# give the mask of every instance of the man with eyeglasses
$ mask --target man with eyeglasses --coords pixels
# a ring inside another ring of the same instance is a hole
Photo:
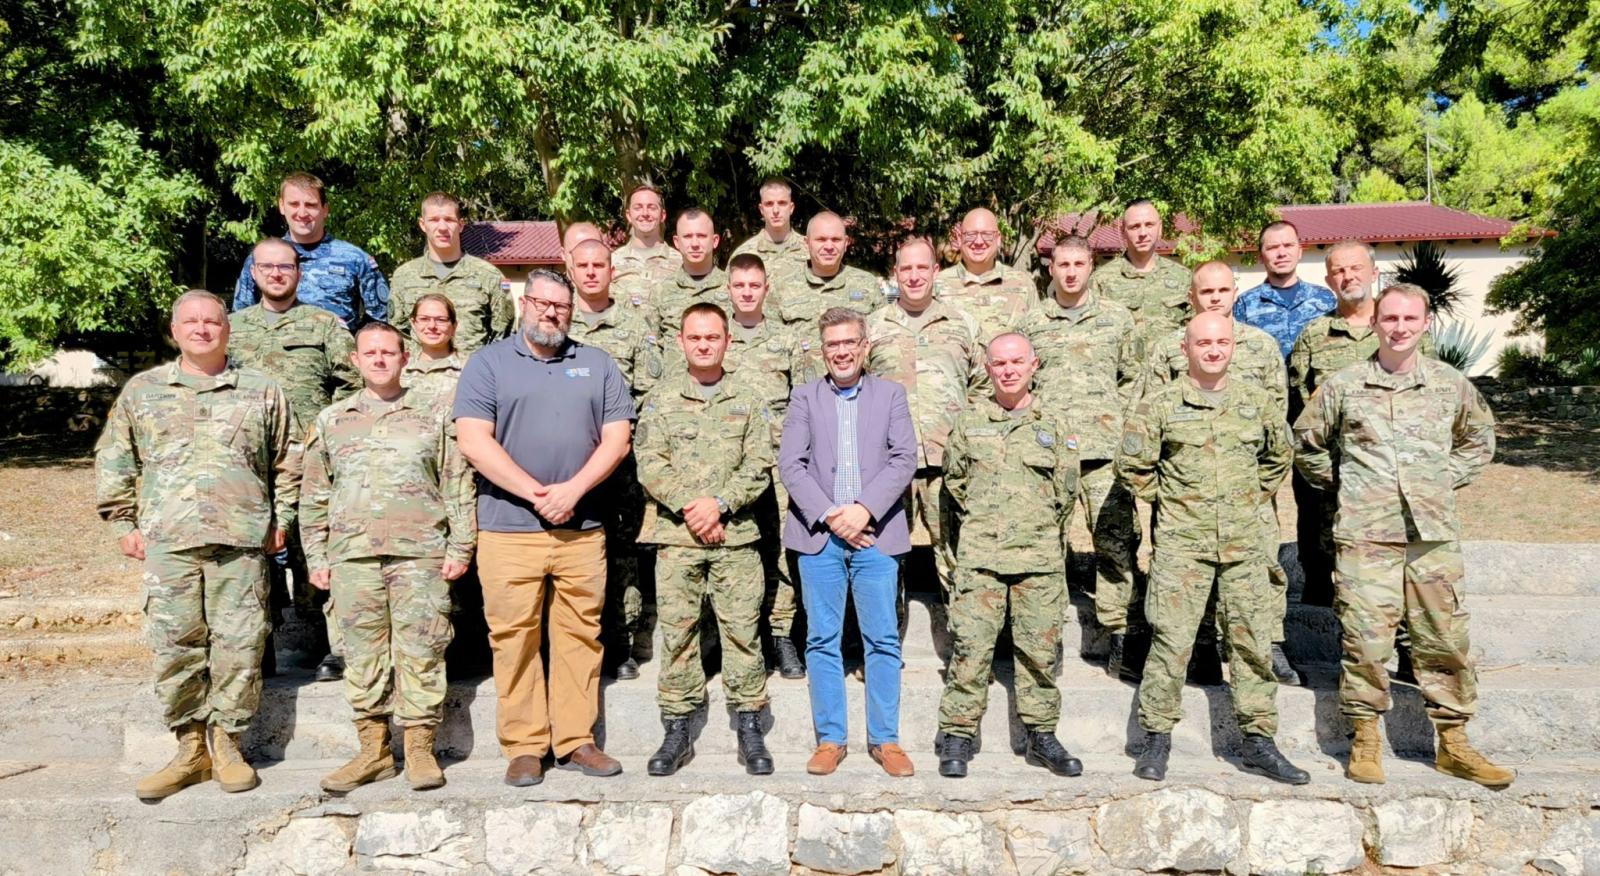
[[[425,237],[426,253],[400,266],[391,280],[393,325],[415,341],[410,316],[416,303],[424,294],[437,293],[449,298],[455,308],[457,320],[456,349],[468,355],[486,344],[510,334],[515,320],[514,303],[502,288],[503,276],[498,268],[483,260],[463,252],[460,238],[467,223],[462,219],[460,201],[448,192],[432,192],[420,203],[418,225]]]
[[[1033,279],[1027,272],[1000,261],[1001,236],[996,215],[986,209],[977,207],[964,215],[958,230],[961,259],[959,263],[941,271],[937,278],[937,296],[965,310],[977,318],[981,329],[981,341],[1002,333],[1018,330],[1038,305],[1039,293]]]
[[[666,215],[662,191],[651,184],[641,183],[630,190],[624,200],[625,216],[629,229],[629,236],[626,242],[612,253],[613,291],[618,296],[639,303],[651,303],[651,296],[658,285],[669,280],[684,262],[679,250],[665,240]]]
[[[619,774],[622,766],[595,746],[593,730],[599,711],[599,682],[602,654],[600,619],[606,590],[605,502],[597,489],[629,454],[634,410],[627,381],[609,354],[568,338],[575,290],[564,276],[541,268],[530,275],[522,299],[522,332],[484,347],[468,361],[458,386],[454,409],[460,450],[480,475],[478,506],[478,559],[497,690],[497,736],[509,763],[504,782],[521,788],[543,781],[545,754],[554,753],[560,766],[600,777]],[[546,600],[549,604],[549,679],[540,653]]]
[[[228,352],[234,363],[257,369],[277,381],[289,400],[297,425],[297,440],[311,427],[322,408],[355,392],[362,384],[351,358],[355,348],[351,335],[329,311],[303,304],[298,297],[301,269],[298,250],[282,238],[266,238],[256,245],[249,260],[249,271],[262,301],[230,315],[231,339]],[[305,558],[297,532],[290,532],[286,552],[270,564],[274,612],[292,599],[300,615],[314,617],[319,604],[330,650],[316,669],[318,681],[337,681],[343,677],[343,644],[328,593],[311,587]],[[269,670],[275,667],[270,649],[265,657]],[[285,579],[285,568],[293,578],[293,591]]]
[[[323,181],[311,174],[297,171],[286,176],[280,186],[280,196],[277,206],[288,227],[284,240],[294,248],[300,259],[300,299],[303,303],[326,310],[336,316],[345,328],[352,331],[365,321],[389,319],[389,289],[375,259],[357,246],[326,233],[326,224],[329,213]],[[246,260],[236,285],[232,310],[238,311],[255,304],[260,298],[251,257]]]

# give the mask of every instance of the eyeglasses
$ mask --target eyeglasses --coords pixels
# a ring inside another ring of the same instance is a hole
[[[854,338],[850,339],[829,341],[823,343],[824,350],[830,352],[854,349],[858,348],[862,343],[864,339],[860,338]]]
[[[985,231],[981,232],[963,232],[962,236],[964,240],[972,240],[985,243],[994,243],[1000,239],[1000,234],[996,231]]]
[[[525,306],[533,308],[537,312],[552,310],[558,314],[570,313],[572,309],[571,303],[560,303],[530,296],[523,296],[522,300]]]
[[[449,317],[415,317],[412,322],[419,325],[430,325],[441,326],[453,324],[454,320]]]
[[[294,263],[272,263],[256,262],[255,267],[267,274],[284,274],[293,273],[298,270],[298,265]]]

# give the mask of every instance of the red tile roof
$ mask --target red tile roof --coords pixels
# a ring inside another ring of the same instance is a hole
[[[1344,204],[1286,205],[1278,208],[1279,217],[1297,226],[1302,243],[1311,245],[1332,243],[1347,239],[1357,239],[1369,243],[1468,240],[1497,240],[1511,233],[1515,225],[1509,221],[1427,203],[1386,203],[1382,204]],[[1056,221],[1057,231],[1048,231],[1040,239],[1038,249],[1041,254],[1051,252],[1057,236],[1063,232],[1087,233],[1096,254],[1118,254],[1123,248],[1118,222],[1099,224],[1097,214],[1069,214]],[[1168,230],[1191,234],[1197,227],[1180,213],[1170,221]],[[1163,239],[1157,251],[1170,254],[1174,247],[1174,241]],[[1253,244],[1236,246],[1234,251],[1253,251]],[[1536,229],[1534,234],[1550,234],[1554,232]]]
[[[496,265],[560,265],[563,261],[558,228],[554,221],[534,220],[530,221],[492,221],[474,222],[463,231],[462,242],[464,251]]]

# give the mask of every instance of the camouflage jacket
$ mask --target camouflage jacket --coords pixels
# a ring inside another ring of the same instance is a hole
[[[1138,352],[1142,359],[1156,341],[1187,323],[1193,312],[1188,299],[1191,273],[1176,261],[1158,256],[1154,267],[1147,273],[1139,273],[1123,255],[1096,269],[1090,277],[1089,291],[1129,308],[1134,318],[1141,348]]]
[[[848,307],[866,315],[887,304],[881,281],[869,272],[845,265],[833,277],[823,278],[814,274],[807,263],[801,270],[774,275],[766,313],[778,315],[783,323],[798,332],[810,332],[814,338],[818,320],[827,309],[836,306]]]
[[[1070,433],[1076,435],[1080,460],[1113,460],[1121,437],[1124,412],[1133,401],[1141,369],[1133,318],[1126,308],[1090,292],[1076,311],[1061,306],[1052,293],[1022,327],[1032,342],[1041,364],[1033,379],[1034,390],[1045,405],[1062,413]]]
[[[1228,369],[1229,380],[1244,382],[1267,391],[1279,419],[1287,420],[1286,368],[1274,338],[1261,329],[1233,320],[1234,351]],[[1182,349],[1185,329],[1179,329],[1161,338],[1150,354],[1138,393],[1139,397],[1188,375],[1188,361]]]
[[[299,258],[299,279],[297,296],[301,304],[325,310],[334,315],[347,330],[352,331],[367,321],[389,319],[389,290],[375,259],[356,245],[326,233],[321,240],[311,245],[302,244],[285,235],[282,239],[294,248]],[[237,312],[256,304],[261,300],[253,276],[254,252],[245,258],[237,283],[231,309]]]
[[[407,262],[397,270],[390,281],[392,325],[411,336],[410,316],[417,300],[427,293],[439,293],[451,300],[455,307],[457,316],[456,348],[468,354],[487,344],[511,334],[515,320],[515,307],[510,295],[502,286],[504,278],[499,269],[484,260],[465,254],[441,278],[436,271],[439,265],[426,255]]]
[[[351,394],[362,384],[351,358],[355,349],[352,335],[327,311],[305,304],[294,305],[269,326],[262,304],[232,313],[230,317],[231,331],[228,348],[229,358],[243,366],[261,371],[278,382],[289,400],[300,430],[308,429],[320,410],[334,400]]]
[[[693,278],[680,268],[668,279],[656,285],[646,302],[656,315],[656,334],[658,338],[676,338],[680,331],[683,312],[694,304],[705,302],[717,305],[726,313],[731,313],[731,299],[727,290],[727,273],[716,267],[703,277]]]
[[[1287,367],[1288,371],[1290,418],[1298,417],[1306,402],[1327,378],[1346,367],[1369,358],[1378,350],[1378,340],[1370,324],[1352,324],[1344,317],[1336,313],[1330,313],[1313,320],[1300,332],[1289,355]],[[1432,357],[1435,351],[1431,334],[1424,333],[1420,343],[1420,353]]]
[[[736,325],[731,328],[732,339],[724,360],[724,367],[733,378],[750,384],[771,415],[774,453],[781,437],[782,423],[792,388],[806,381],[795,380],[796,373],[805,374],[805,358],[811,346],[796,341],[792,332],[772,318],[762,319],[754,336],[742,337]],[[676,369],[687,369],[681,350],[676,348]]]
[[[1382,369],[1375,356],[1334,373],[1313,395],[1293,427],[1301,449],[1295,464],[1312,485],[1338,492],[1333,535],[1336,541],[1404,544],[1413,541],[1455,541],[1461,537],[1455,503],[1455,491],[1470,482],[1492,459],[1495,445],[1494,417],[1483,396],[1463,374],[1443,362],[1419,356],[1413,372],[1392,375]]]
[[[1157,506],[1154,539],[1158,551],[1226,563],[1263,559],[1260,505],[1269,501],[1290,469],[1292,452],[1288,428],[1266,391],[1238,380],[1230,380],[1215,402],[1186,377],[1145,396],[1127,419],[1117,464],[1118,477],[1140,498]]]
[[[681,268],[682,256],[670,243],[663,241],[652,247],[640,247],[631,237],[625,244],[612,252],[611,259],[613,274],[611,282],[613,295],[631,299],[641,303],[650,303],[656,287],[670,280]]]
[[[924,313],[926,319],[920,331],[912,326],[911,318],[898,303],[886,305],[868,317],[867,336],[871,344],[865,371],[904,386],[918,437],[918,467],[941,467],[949,435],[958,415],[985,384],[984,353],[979,337],[981,330],[976,318],[957,305],[935,298]]]
[[[1033,278],[1026,272],[998,261],[991,270],[983,274],[972,274],[962,262],[938,272],[936,279],[936,295],[942,300],[957,305],[974,316],[980,325],[980,340],[984,342],[1001,333],[1019,330],[1039,304],[1039,294]]]
[[[444,400],[448,403],[453,401],[455,390],[468,357],[466,353],[458,350],[447,357],[440,359],[429,359],[418,353],[413,353],[401,373],[401,384],[411,390],[413,396]]]
[[[300,442],[290,406],[279,384],[263,373],[233,364],[216,377],[186,374],[176,361],[140,373],[128,381],[111,409],[96,448],[96,494],[99,512],[120,539],[137,528],[149,543],[171,551],[209,545],[260,547],[272,525],[286,533],[294,526],[299,490]]]
[[[628,383],[634,399],[638,399],[653,387],[663,374],[663,357],[654,322],[654,311],[645,306],[635,307],[613,299],[611,306],[601,313],[593,324],[588,323],[580,311],[574,310],[568,332],[569,337],[581,343],[601,349],[614,359]]]
[[[798,230],[792,230],[782,243],[773,243],[763,229],[735,247],[730,257],[746,253],[754,254],[762,259],[769,281],[776,275],[803,271],[810,257],[806,239]]]
[[[730,510],[723,518],[726,546],[749,545],[759,537],[752,503],[770,486],[769,470],[774,464],[771,416],[750,384],[725,376],[714,397],[708,403],[694,379],[686,372],[660,384],[645,397],[633,437],[639,479],[652,501],[647,505],[639,543],[684,546],[704,546],[694,538],[681,518],[682,509],[696,499],[708,496],[722,499]]]
[[[1061,419],[1036,401],[1015,418],[991,398],[979,399],[957,417],[944,454],[944,488],[960,520],[955,550],[959,565],[1009,575],[1062,569],[1062,540],[1078,489],[1079,454]]]
[[[310,571],[352,559],[382,557],[440,557],[466,564],[472,557],[476,536],[476,498],[472,471],[458,451],[449,407],[442,399],[418,397],[408,390],[393,402],[385,402],[362,392],[322,410],[307,438],[300,515],[301,538]]]

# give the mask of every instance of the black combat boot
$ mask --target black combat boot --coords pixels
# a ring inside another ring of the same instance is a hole
[[[683,718],[663,718],[663,724],[665,729],[664,740],[660,748],[652,755],[647,764],[647,773],[652,776],[671,776],[693,759],[694,751],[690,735],[689,718]]]
[[[781,677],[787,679],[801,679],[806,677],[806,670],[793,641],[787,636],[775,636],[774,642],[777,661],[777,667]]]
[[[1137,777],[1153,781],[1163,781],[1166,775],[1171,749],[1171,733],[1162,733],[1146,732],[1143,748],[1136,761],[1134,773]]]
[[[1123,671],[1126,643],[1126,634],[1121,632],[1111,633],[1110,642],[1110,647],[1107,660],[1106,669],[1108,676],[1115,678],[1120,678]]]
[[[333,682],[343,680],[345,665],[341,657],[330,654],[322,659],[315,671],[315,680],[319,682]]]
[[[1280,753],[1271,737],[1260,735],[1248,734],[1244,737],[1242,761],[1244,771],[1264,776],[1280,782],[1296,785],[1309,783],[1309,773],[1294,766]]]
[[[939,772],[941,776],[952,778],[965,777],[968,773],[967,765],[973,757],[973,740],[946,732],[938,746]]]
[[[751,711],[741,711],[736,714],[737,756],[738,762],[746,768],[746,772],[752,775],[771,775],[774,770],[773,760],[764,743],[759,712]]]
[[[1057,775],[1071,777],[1079,776],[1082,772],[1082,764],[1080,760],[1072,756],[1061,744],[1052,731],[1029,729],[1025,754],[1025,760],[1028,764],[1043,767]]]
[[[1277,682],[1283,685],[1301,686],[1303,682],[1301,675],[1290,663],[1280,643],[1272,643],[1270,652],[1271,668]]]

